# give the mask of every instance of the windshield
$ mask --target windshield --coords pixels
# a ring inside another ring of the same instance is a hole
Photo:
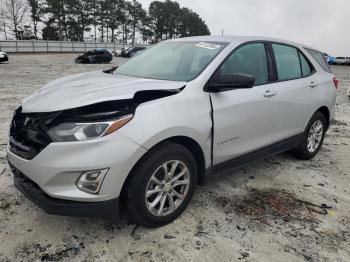
[[[197,77],[216,56],[223,50],[227,43],[219,42],[190,42],[176,41],[174,42],[168,42],[159,44],[141,53],[130,60],[122,64],[116,69],[115,74],[144,78],[149,78],[153,79],[177,81],[189,81]]]

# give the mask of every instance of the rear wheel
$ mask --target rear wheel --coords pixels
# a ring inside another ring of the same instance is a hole
[[[316,112],[310,120],[305,131],[304,130],[304,135],[301,144],[292,152],[296,157],[300,159],[308,160],[312,158],[317,154],[321,147],[323,143],[324,138],[327,127],[327,122],[325,117],[321,112]]]
[[[129,183],[128,192],[128,206],[131,214],[135,222],[146,227],[158,227],[169,223],[176,219],[185,209],[189,203],[193,195],[197,179],[197,167],[196,162],[191,152],[186,148],[180,145],[173,143],[167,143],[150,151],[141,161],[133,173],[133,177]]]

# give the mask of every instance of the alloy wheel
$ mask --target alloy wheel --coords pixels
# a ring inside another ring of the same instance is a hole
[[[156,169],[156,170],[152,175],[148,183],[145,194],[145,198],[147,207],[150,213],[156,216],[166,216],[174,212],[181,204],[184,200],[189,190],[190,182],[190,174],[189,170],[186,165],[182,161],[176,160],[171,160],[164,163]]]
[[[323,125],[322,121],[318,120],[314,122],[310,129],[309,134],[307,140],[307,148],[310,153],[314,153],[319,147],[321,143],[323,135]]]

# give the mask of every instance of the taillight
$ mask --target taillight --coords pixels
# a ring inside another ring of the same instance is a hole
[[[337,77],[333,77],[333,81],[336,89],[338,89],[339,82],[340,81],[335,78]]]

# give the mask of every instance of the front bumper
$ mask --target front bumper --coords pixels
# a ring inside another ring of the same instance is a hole
[[[69,200],[81,202],[100,202],[112,200],[119,197],[123,185],[129,173],[136,163],[146,151],[144,148],[121,134],[116,132],[116,133],[94,140],[77,142],[57,143],[51,143],[47,147],[31,160],[27,160],[20,157],[11,152],[9,144],[7,150],[7,155],[9,163],[37,185],[47,195],[56,199]],[[109,171],[103,181],[102,185],[98,194],[90,194],[80,190],[75,184],[82,172],[94,170],[104,169],[109,167]]]
[[[97,202],[84,202],[65,200],[54,198],[49,196],[42,191],[39,186],[32,181],[24,175],[17,169],[10,164],[13,173],[14,179],[14,183],[17,189],[31,201],[42,209],[49,214],[66,216],[85,217],[89,217],[109,219],[115,220],[118,218],[119,208],[119,202],[117,198],[112,200]]]

